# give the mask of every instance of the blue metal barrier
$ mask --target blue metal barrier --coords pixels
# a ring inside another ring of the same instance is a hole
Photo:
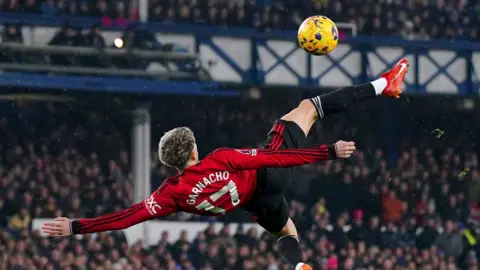
[[[277,85],[308,88],[327,87],[337,87],[365,82],[377,77],[402,57],[407,57],[411,62],[410,71],[405,80],[407,92],[424,93],[477,94],[480,87],[480,43],[461,41],[410,41],[397,38],[363,37],[348,38],[341,41],[337,49],[326,57],[310,56],[300,49],[296,42],[296,33],[291,31],[271,32],[266,33],[256,29],[227,28],[183,24],[139,23],[131,23],[130,28],[143,28],[155,33],[157,38],[161,42],[167,37],[170,42],[184,43],[187,39],[192,44],[187,44],[191,51],[197,53],[215,81],[219,82],[240,83],[252,85]],[[0,23],[13,23],[23,25],[54,27],[62,27],[66,22],[75,27],[88,27],[100,21],[94,18],[46,18],[40,15],[0,14]],[[104,32],[119,32],[124,29],[114,27],[105,27]],[[123,85],[123,83],[111,83],[111,85]]]
[[[40,89],[61,90],[77,92],[82,91],[93,92],[130,93],[155,94],[182,95],[217,96],[228,96],[233,97],[241,95],[237,90],[219,89],[219,83],[186,82],[174,81],[156,81],[144,79],[106,78],[98,77],[76,76],[51,76],[39,74],[13,73],[0,74],[0,86],[19,90],[24,92],[30,89]]]

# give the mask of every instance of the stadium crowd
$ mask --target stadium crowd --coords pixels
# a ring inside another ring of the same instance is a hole
[[[129,206],[132,201],[133,180],[130,170],[129,137],[131,120],[118,101],[104,105],[90,101],[85,103],[52,103],[45,105],[2,102],[4,113],[0,123],[0,269],[227,269],[287,269],[276,251],[273,239],[254,230],[231,232],[228,225],[219,233],[210,228],[189,242],[184,234],[177,240],[178,236],[165,233],[156,245],[146,248],[140,243],[127,243],[123,233],[106,233],[81,238],[49,239],[29,230],[33,218],[94,216]],[[361,125],[348,126],[344,118],[362,114],[355,111],[334,118],[314,127],[313,142],[318,142],[318,132],[322,139],[333,140],[341,136],[353,136],[360,145],[368,145],[347,162],[333,161],[305,167],[298,172],[297,184],[290,194],[291,215],[300,232],[306,260],[318,269],[379,269],[477,269],[480,252],[476,237],[480,219],[480,174],[478,168],[478,157],[472,144],[469,151],[458,152],[445,147],[445,140],[439,148],[427,141],[404,149],[393,162],[388,161],[388,154],[378,148],[380,144],[361,137],[377,136],[369,131],[368,122],[360,117]],[[254,146],[265,136],[273,121],[285,109],[267,101],[211,100],[180,98],[166,98],[153,109],[154,137],[179,123],[190,126],[195,130],[202,154],[224,145],[236,147],[249,145]],[[152,167],[153,182],[156,187],[171,171],[157,163],[155,158]],[[239,215],[226,215],[225,221],[252,221],[250,217]],[[167,218],[186,221],[200,218],[182,214]],[[382,125],[366,114],[375,130]],[[440,141],[428,131],[430,141]],[[185,106],[180,112],[177,106]],[[339,134],[333,127],[341,130]]]
[[[167,23],[188,23],[214,25],[225,27],[254,27],[267,31],[274,30],[295,29],[308,16],[320,14],[330,17],[338,22],[351,22],[356,24],[360,34],[383,36],[402,36],[408,39],[426,39],[433,38],[475,40],[479,39],[480,5],[479,1],[449,0],[422,1],[418,0],[384,0],[380,1],[372,0],[365,1],[347,0],[336,1],[320,0],[306,1],[278,0],[265,1],[247,0],[228,1],[220,0],[183,0],[179,1],[165,0],[150,0],[149,20]],[[40,13],[50,17],[63,16],[102,17],[102,23],[108,26],[113,25],[126,26],[128,22],[137,21],[138,17],[137,1],[111,1],[99,0],[95,1],[53,0],[44,1],[32,0],[5,0],[0,2],[0,12],[7,12]]]
[[[32,14],[42,14],[47,17],[66,16],[93,17],[102,17],[102,22],[106,25],[111,25],[126,26],[128,20],[136,21],[138,12],[135,7],[136,1],[123,0],[113,1],[108,1],[102,0],[96,1],[56,0],[49,0],[45,1],[33,0],[5,0],[0,2],[0,12]]]

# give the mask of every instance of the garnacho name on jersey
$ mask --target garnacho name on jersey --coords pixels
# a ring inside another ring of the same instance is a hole
[[[197,198],[200,193],[207,187],[212,184],[216,182],[228,180],[230,175],[228,171],[225,171],[221,172],[217,172],[209,174],[208,177],[203,177],[203,179],[197,182],[190,192],[192,193],[188,195],[189,198],[186,202],[191,205],[195,204]]]

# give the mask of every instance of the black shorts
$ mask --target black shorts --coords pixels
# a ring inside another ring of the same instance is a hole
[[[244,208],[254,216],[258,224],[268,231],[272,233],[280,232],[287,222],[289,217],[289,208],[284,195],[285,191],[291,186],[294,180],[295,172],[295,168],[269,168],[258,170],[257,175],[257,185],[250,201]],[[264,148],[275,150],[281,149],[300,148],[304,147],[306,137],[301,128],[294,122],[281,120],[277,120],[268,135]]]

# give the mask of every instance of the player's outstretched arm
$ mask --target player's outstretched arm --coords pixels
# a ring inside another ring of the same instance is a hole
[[[60,217],[51,222],[46,222],[42,227],[42,231],[49,236],[54,237],[59,237],[80,234],[86,234],[91,233],[125,229],[148,220],[168,215],[176,211],[174,205],[162,195],[161,197],[158,191],[140,203],[135,204],[127,209],[111,213],[94,218],[90,218],[74,220],[63,217]]]
[[[245,150],[226,150],[219,153],[224,157],[230,167],[235,170],[240,170],[257,169],[271,167],[290,167],[313,163],[324,160],[330,160],[340,158],[349,158],[355,150],[355,143],[353,142],[338,141],[337,143],[330,145],[323,145],[315,147],[294,149],[276,150],[265,150],[259,149]]]
[[[117,230],[125,229],[131,226],[155,218],[150,215],[142,202],[138,204],[133,205],[129,208],[121,211],[115,212],[94,218],[73,220],[63,217],[56,218],[53,222],[46,222],[42,227],[42,231],[49,236],[57,237],[98,232]]]

